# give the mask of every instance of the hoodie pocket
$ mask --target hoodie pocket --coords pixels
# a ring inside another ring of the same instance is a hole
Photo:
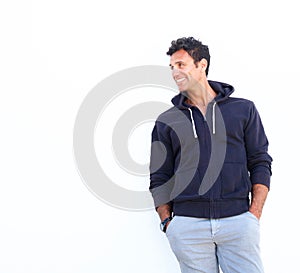
[[[247,198],[251,189],[251,182],[249,178],[248,172],[244,164],[240,163],[224,163],[223,170],[222,168],[221,175],[221,192],[222,198]]]

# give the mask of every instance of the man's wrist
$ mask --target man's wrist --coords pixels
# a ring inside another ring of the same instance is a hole
[[[268,189],[265,185],[261,184],[254,184],[252,188],[252,197],[251,204],[249,210],[252,214],[253,214],[259,219],[260,219],[264,205],[265,202],[268,194]]]
[[[169,223],[172,219],[172,216],[170,216],[166,218],[161,222],[160,227],[163,232],[166,232],[167,227]]]
[[[172,214],[172,210],[170,205],[169,204],[165,204],[163,205],[162,205],[157,208],[157,212],[159,215],[161,221],[165,220],[166,218],[171,216]]]
[[[255,206],[250,206],[249,211],[251,213],[255,216],[256,216],[256,218],[260,219],[262,214],[262,210],[254,207]]]

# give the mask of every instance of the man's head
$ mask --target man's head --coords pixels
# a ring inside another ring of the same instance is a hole
[[[170,61],[170,66],[172,70],[172,74],[175,81],[180,91],[189,91],[193,90],[199,86],[199,83],[203,83],[206,81],[206,77],[208,73],[210,58],[208,47],[204,45],[199,41],[191,37],[187,38],[181,38],[171,42],[172,43],[167,54],[171,56]]]
[[[210,58],[209,49],[207,45],[203,45],[200,41],[195,39],[192,37],[184,37],[179,39],[171,41],[171,46],[166,54],[170,56],[171,56],[176,52],[182,49],[186,51],[193,59],[196,66],[197,66],[198,61],[199,63],[203,58],[207,61],[206,74],[207,76],[208,74],[210,62]]]

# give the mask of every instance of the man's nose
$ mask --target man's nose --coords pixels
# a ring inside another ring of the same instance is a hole
[[[172,71],[172,75],[174,79],[176,77],[179,76],[180,72],[178,69],[174,68]]]

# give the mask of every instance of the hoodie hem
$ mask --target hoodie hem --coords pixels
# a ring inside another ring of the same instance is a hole
[[[196,201],[174,202],[173,207],[173,211],[174,215],[201,218],[208,218],[212,219],[223,218],[238,215],[243,213],[249,210],[249,198],[243,199],[230,199],[226,200],[222,199],[220,200]]]

